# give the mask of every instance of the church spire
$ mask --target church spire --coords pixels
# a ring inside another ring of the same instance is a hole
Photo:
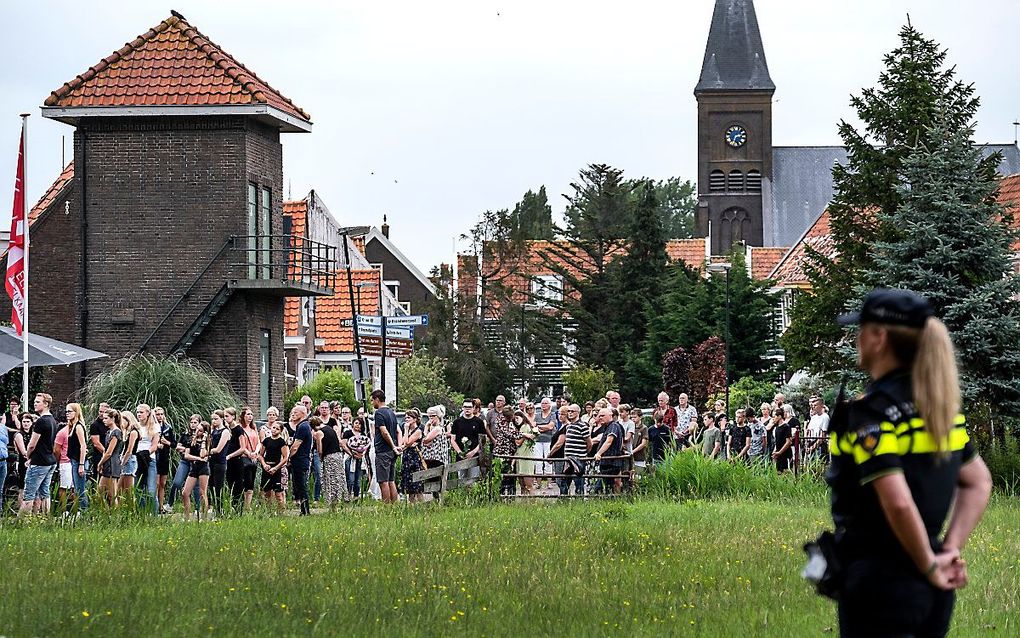
[[[751,90],[774,91],[775,87],[769,74],[756,16],[752,0],[716,0],[701,75],[694,93],[716,90]]]

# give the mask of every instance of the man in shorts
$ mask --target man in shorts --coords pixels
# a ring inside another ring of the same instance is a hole
[[[397,425],[396,415],[385,403],[385,393],[380,389],[372,391],[371,398],[374,410],[375,436],[375,467],[376,479],[379,485],[383,503],[397,503],[397,494],[395,480],[395,468],[396,458],[403,451],[398,444]]]

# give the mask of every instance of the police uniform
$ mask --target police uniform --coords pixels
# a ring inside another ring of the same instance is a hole
[[[927,430],[914,405],[909,371],[900,369],[872,382],[862,397],[850,403],[846,420],[831,431],[829,445],[832,461],[826,479],[832,491],[831,509],[836,531],[836,548],[844,573],[838,602],[840,627],[842,636],[943,636],[948,630],[955,594],[933,587],[912,561],[890,527],[871,481],[890,474],[903,473],[921,517],[934,552],[942,549],[939,537],[952,503],[961,466],[977,457],[966,430],[964,416],[958,415],[943,448],[946,454],[939,454],[937,443]]]

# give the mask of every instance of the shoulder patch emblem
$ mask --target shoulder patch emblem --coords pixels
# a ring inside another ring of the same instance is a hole
[[[865,452],[872,453],[877,448],[881,434],[880,426],[876,425],[872,425],[866,429],[859,432],[857,439],[857,443]]]

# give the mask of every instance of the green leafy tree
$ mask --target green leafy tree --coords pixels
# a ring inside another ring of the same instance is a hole
[[[807,274],[813,291],[800,296],[793,309],[792,322],[782,341],[790,367],[829,374],[846,368],[850,364],[837,347],[844,335],[832,321],[856,295],[856,287],[872,285],[866,274],[873,267],[871,245],[894,238],[896,230],[887,223],[903,203],[902,177],[905,157],[927,136],[938,118],[948,130],[964,129],[972,122],[978,106],[973,86],[956,80],[955,67],[946,67],[947,51],[908,24],[899,31],[900,45],[884,58],[885,67],[875,88],[866,89],[850,100],[863,127],[859,129],[842,120],[838,130],[848,153],[848,163],[833,168],[834,197],[829,206],[833,242],[837,255],[832,259],[808,248]],[[990,157],[981,162],[984,168],[994,169],[1000,158]]]
[[[463,402],[464,395],[452,390],[445,380],[443,361],[426,353],[417,353],[398,362],[398,373],[399,387],[397,405],[398,409],[418,408],[423,410],[435,405],[443,405],[450,416],[456,414]]]
[[[606,392],[616,387],[615,375],[613,371],[602,368],[579,365],[564,373],[563,380],[567,393],[573,402],[582,405],[587,401],[595,401],[605,396]]]
[[[878,222],[897,231],[872,246],[872,264],[864,277],[869,284],[910,289],[923,292],[946,324],[958,349],[963,395],[968,406],[981,406],[983,414],[1020,416],[1020,307],[1016,301],[1020,293],[1020,277],[1014,274],[1012,245],[1019,237],[1010,225],[1011,217],[995,200],[999,181],[971,140],[973,127],[960,125],[953,117],[938,118],[904,159],[903,180],[897,190],[902,201],[894,210],[878,212]]]
[[[537,193],[529,189],[523,196],[520,202],[516,204],[512,214],[517,232],[521,239],[532,240],[552,240],[554,235],[551,206],[549,205],[545,186],[541,186]]]
[[[696,184],[689,180],[683,180],[678,177],[671,177],[664,180],[650,180],[646,178],[630,181],[629,186],[634,194],[632,201],[636,204],[646,184],[651,184],[657,204],[656,208],[665,237],[672,239],[692,238],[694,233],[697,204]]]
[[[361,405],[356,401],[354,383],[351,374],[345,370],[337,367],[328,369],[318,373],[314,378],[290,391],[285,398],[286,414],[304,395],[308,395],[312,400],[313,406],[323,401],[338,401],[355,411]],[[371,392],[370,388],[366,388],[366,392]]]

